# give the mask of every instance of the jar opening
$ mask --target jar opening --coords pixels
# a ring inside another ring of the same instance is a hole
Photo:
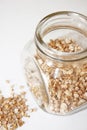
[[[87,57],[87,17],[81,14],[74,12],[67,11],[63,11],[61,12],[57,12],[49,15],[42,19],[37,26],[35,34],[35,42],[37,47],[41,52],[47,56],[57,60],[64,61],[70,61],[70,62],[75,60],[75,61],[83,59]],[[76,52],[63,52],[49,47],[48,44],[51,39],[55,39],[60,38],[63,37],[68,37],[75,40],[77,42],[83,47],[83,50]]]

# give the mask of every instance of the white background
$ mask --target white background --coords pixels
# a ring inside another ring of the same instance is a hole
[[[37,24],[42,18],[48,14],[56,11],[67,10],[78,12],[87,15],[87,1],[85,0],[0,0],[0,81],[3,80],[10,79],[22,81],[25,81],[24,78],[22,71],[20,62],[20,58],[22,50],[25,45],[34,35],[35,29]],[[62,117],[58,116],[50,115],[46,113],[39,109],[36,113],[33,113],[30,119],[20,130],[87,130],[87,110],[82,111],[76,114],[69,116]],[[33,103],[33,99],[31,99],[32,101]],[[37,107],[36,103],[35,106]]]

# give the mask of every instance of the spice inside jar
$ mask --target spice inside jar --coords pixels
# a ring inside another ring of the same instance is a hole
[[[60,39],[50,40],[50,43],[49,41],[48,46],[52,48],[53,49],[55,49],[62,52],[76,52],[81,51],[84,49],[82,47],[77,44],[75,40],[68,38],[58,38]]]
[[[39,64],[42,70],[46,77],[48,83],[47,87],[48,86],[49,104],[49,106],[50,110],[54,113],[59,113],[63,114],[71,111],[83,104],[87,102],[87,62],[86,62],[83,64],[66,64],[59,62],[52,62],[48,59],[43,59],[37,52],[37,56],[34,57],[36,57]],[[48,42],[48,47],[49,47],[58,51],[71,53],[76,52],[82,51],[83,49],[75,40],[68,38],[60,38],[58,39],[51,39],[49,43]],[[49,63],[51,62],[52,64]]]

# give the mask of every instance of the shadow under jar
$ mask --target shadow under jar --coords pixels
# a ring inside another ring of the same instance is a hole
[[[60,115],[65,115],[74,113],[86,108],[87,108],[87,17],[82,15],[75,12],[65,11],[61,11],[63,12],[57,12],[49,15],[42,19],[37,26],[35,34],[35,37],[33,41],[29,41],[29,43],[25,46],[23,54],[24,72],[25,72],[27,84],[29,85],[30,90],[33,94],[39,106],[44,110],[49,113]]]

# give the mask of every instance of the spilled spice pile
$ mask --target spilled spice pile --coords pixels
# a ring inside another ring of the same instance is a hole
[[[28,112],[32,112],[36,109],[32,108],[31,108],[27,105],[26,104],[27,101],[25,97],[26,93],[27,92],[23,92],[19,94],[15,94],[14,89],[15,88],[11,87],[11,92],[12,92],[10,96],[10,97],[7,98],[3,96],[1,90],[0,93],[0,130],[16,130],[16,128],[23,126],[23,125],[25,122],[23,120],[24,117],[28,117],[29,119],[30,115],[28,113]],[[5,82],[9,83],[8,81]]]

